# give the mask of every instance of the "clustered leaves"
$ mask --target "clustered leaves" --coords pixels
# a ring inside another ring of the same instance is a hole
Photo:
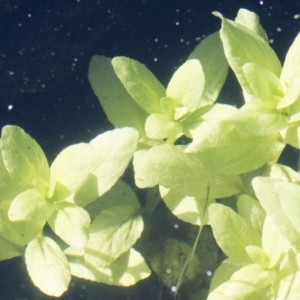
[[[24,255],[28,271],[34,283],[44,292],[58,297],[67,289],[71,275],[108,284],[127,286],[147,277],[150,271],[140,253],[132,247],[143,232],[142,214],[152,212],[154,204],[149,198],[143,211],[129,186],[119,179],[133,157],[135,185],[140,188],[150,188],[158,185],[160,194],[172,213],[186,222],[201,226],[210,225],[217,243],[227,257],[214,273],[207,300],[228,300],[243,299],[248,300],[299,299],[300,292],[300,173],[277,162],[287,143],[300,150],[300,34],[296,37],[287,54],[283,66],[270,46],[266,34],[254,13],[241,8],[234,22],[217,13],[213,14],[221,19],[221,30],[209,36],[200,43],[184,64],[177,69],[166,88],[158,80],[144,65],[130,58],[94,56],[91,61],[88,74],[91,85],[110,121],[117,129],[101,134],[89,143],[70,146],[61,152],[50,167],[40,146],[18,126],[5,126],[2,131],[0,169],[0,260]],[[216,102],[227,75],[228,67],[234,72],[243,92],[245,104],[240,108]],[[177,282],[178,289],[192,261],[194,248]],[[50,227],[57,236],[56,240],[46,235],[45,226]],[[225,202],[230,198],[237,205],[231,206]],[[185,144],[178,143],[179,137],[189,141]]]

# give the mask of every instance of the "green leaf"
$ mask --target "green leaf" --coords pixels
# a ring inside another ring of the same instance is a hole
[[[299,121],[291,123],[288,127],[287,127],[280,132],[284,140],[284,144],[288,144],[296,148],[296,149],[300,149],[300,130],[299,132],[300,126],[300,121]]]
[[[0,196],[0,201],[12,200],[14,198],[20,193],[22,192],[22,188],[15,183],[14,183],[6,168],[2,158],[2,154],[0,150],[0,191],[1,191]],[[1,150],[1,139],[0,141],[0,148]]]
[[[57,181],[74,194],[72,199],[77,205],[84,206],[93,201],[111,188],[123,173],[131,160],[137,145],[138,139],[138,132],[133,128],[122,128],[109,131],[99,135],[88,144],[80,144],[71,146],[61,152],[51,166],[51,174],[53,182]]]
[[[168,189],[160,185],[159,187],[160,194],[164,201],[167,206],[172,213],[174,215],[178,218],[186,222],[199,226],[208,223],[208,221],[204,219],[205,209],[207,209],[207,206],[215,202],[215,199],[209,199],[208,201],[204,198],[198,198],[194,197],[186,196],[182,189],[176,188],[178,189]]]
[[[290,47],[288,51],[285,59],[280,77],[280,79],[285,85],[289,86],[295,76],[299,77],[300,73],[300,34],[298,34]]]
[[[48,163],[43,151],[33,138],[24,132],[24,130],[17,126],[8,125],[2,128],[1,149],[2,157],[5,167],[15,184],[19,185],[23,189],[33,188],[33,180],[38,177],[43,179],[48,182],[49,180],[49,170]]]
[[[262,234],[263,226],[265,220],[266,214],[264,210],[262,208],[258,201],[249,196],[250,195],[242,194],[238,199],[237,206],[239,214],[253,226],[260,235]]]
[[[125,57],[116,57],[112,59],[112,64],[116,74],[130,95],[136,102],[139,106],[149,113],[154,113],[161,112],[160,99],[166,96],[165,88],[161,84],[153,74],[148,70],[146,66],[142,64],[135,60]]]
[[[130,286],[136,284],[137,282],[146,278],[151,274],[151,270],[149,269],[142,256],[135,250],[132,248],[126,252],[119,257],[114,263],[105,268],[96,268],[89,264],[79,257],[69,257],[70,264],[71,270],[72,275],[89,280],[116,286]]]
[[[300,236],[299,227],[295,227],[298,223],[297,217],[299,213],[298,204],[299,195],[300,191],[300,186],[296,184],[265,177],[257,177],[253,179],[252,183],[255,193],[264,209],[271,218],[273,222],[281,232],[283,236],[285,236],[298,251],[300,251]],[[294,208],[296,212],[292,212],[292,215],[286,213],[293,210]],[[291,205],[292,209],[287,208],[286,205]],[[287,202],[289,204],[284,204]]]
[[[103,56],[93,56],[89,65],[88,77],[94,92],[98,98],[110,122],[116,127],[133,127],[137,129],[142,137],[145,135],[144,126],[146,118],[148,114],[133,100],[116,75],[110,59]]]
[[[242,69],[243,71],[249,87],[251,90],[251,94],[261,101],[264,105],[270,108],[276,108],[278,103],[284,95],[283,89],[280,82],[279,78],[274,74],[270,71],[264,68],[257,64],[249,62],[243,65]]]
[[[197,107],[208,105],[214,103],[217,98],[226,78],[228,70],[228,64],[224,54],[223,46],[221,41],[219,32],[209,35],[202,41],[199,44],[189,56],[188,59],[198,59],[201,63],[202,68],[205,76],[205,82],[204,89],[202,95],[200,105]]]
[[[101,212],[92,223],[89,230],[89,239],[85,249],[85,255],[84,257],[86,261],[96,268],[101,267],[106,267],[112,263],[122,254],[129,250],[140,236],[143,229],[143,221],[137,209],[131,206],[122,205],[109,208]]]
[[[298,300],[300,296],[300,271],[298,271],[292,274],[291,274],[285,278],[280,281],[279,289],[277,293],[278,300],[279,299]]]
[[[30,242],[25,251],[25,260],[28,272],[33,282],[41,291],[50,296],[60,297],[67,289],[71,279],[69,264],[64,254],[55,242],[51,238],[40,236]]]
[[[265,31],[260,24],[260,21],[259,16],[252,12],[246,9],[239,9],[237,16],[235,19],[235,22],[244,26],[253,31],[261,37],[268,43],[268,39],[267,35]]]
[[[8,217],[8,212],[11,201],[2,201],[0,204],[0,236],[2,236],[9,241],[14,244],[21,245],[25,245],[29,243],[33,239],[41,232],[45,224],[45,220],[33,221],[29,220],[23,221],[10,221]]]
[[[12,243],[6,239],[4,237],[0,236],[0,261],[6,260],[23,255],[24,251],[23,248]]]
[[[260,35],[244,26],[225,18],[219,13],[213,13],[222,20],[222,27],[220,31],[220,34],[224,49],[225,55],[241,86],[246,90],[248,94],[252,95],[251,90],[244,74],[243,68],[244,64],[251,62],[257,64],[273,73],[277,76],[280,76],[281,68],[280,62],[272,48],[268,44]]]
[[[201,107],[201,99],[205,83],[205,79],[201,64],[198,59],[192,59],[187,61],[181,66],[178,69],[173,75],[168,85],[166,92],[167,96],[177,100],[178,104],[177,106],[183,106],[187,108],[191,112],[195,111],[195,109]]]
[[[54,232],[64,241],[69,245],[75,248],[81,249],[84,248],[87,243],[88,239],[88,230],[91,222],[89,214],[82,208],[78,206],[71,203],[65,202],[59,202],[55,203],[55,207],[56,211],[51,216],[48,220],[48,222]]]
[[[241,265],[248,264],[252,262],[252,261],[246,251],[246,248],[248,245],[261,246],[261,239],[259,235],[253,226],[236,213],[230,208],[220,204],[211,204],[209,207],[209,216],[210,224],[213,230],[214,235],[218,244],[226,255],[234,262]]]
[[[221,198],[235,194],[239,190],[240,179],[236,176],[220,176],[210,173],[203,166],[194,156],[184,153],[184,148],[168,144],[162,144],[164,145],[155,146],[148,150],[142,150],[135,152],[133,162],[135,174],[135,181],[137,186],[141,188],[149,187],[153,187],[156,185],[161,185],[167,188],[181,189],[185,196],[195,196],[201,198],[206,198],[207,194],[207,187],[209,186],[211,198]]]
[[[189,144],[185,151],[187,153],[194,153],[204,166],[211,172],[218,174],[224,174],[228,175],[233,174],[239,174],[254,170],[271,161],[277,158],[285,145],[280,140],[280,136],[276,134],[265,136],[254,136],[246,134],[237,130],[234,125],[226,121],[221,122],[212,120],[211,122],[206,122],[197,131],[197,136],[195,136],[193,142]]]
[[[149,138],[156,139],[158,139],[156,140],[168,138],[170,137],[175,139],[182,131],[182,127],[180,123],[179,122],[175,122],[171,120],[166,116],[162,114],[157,113],[153,113],[147,118],[145,126],[146,134]]]
[[[136,210],[140,209],[140,204],[138,199],[136,195],[130,186],[121,179],[119,179],[115,185],[107,192],[96,200],[85,207],[89,214],[91,219],[95,219],[100,212],[111,207],[122,205],[126,205],[133,206]]]
[[[9,208],[8,212],[8,216],[11,221],[19,221],[23,220],[40,221],[45,220],[53,213],[54,209],[53,203],[52,203],[41,196],[39,192],[35,189],[30,189],[24,192],[23,192],[16,197],[12,202]]]

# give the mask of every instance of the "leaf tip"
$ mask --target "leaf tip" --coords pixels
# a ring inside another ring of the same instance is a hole
[[[219,19],[223,19],[223,18],[222,14],[216,11],[213,11],[212,14],[213,15],[216,17],[221,18]]]

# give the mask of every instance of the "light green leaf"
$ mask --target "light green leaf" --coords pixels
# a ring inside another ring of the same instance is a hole
[[[283,206],[286,200],[295,208],[298,204],[300,186],[299,185],[265,177],[257,177],[253,179],[252,184],[256,194],[262,206],[267,213],[271,218],[273,222],[281,232],[283,236],[285,236],[298,251],[300,251],[300,234],[298,230],[299,227],[295,227],[294,222],[297,224],[299,222],[294,220],[298,213],[298,208],[296,208],[296,212],[292,212],[292,216],[286,214],[286,210]]]
[[[261,246],[261,239],[259,235],[252,225],[246,221],[240,216],[232,210],[232,209],[221,204],[211,204],[209,207],[209,216],[210,224],[213,230],[213,233],[219,246],[220,246],[223,252],[234,262],[241,265],[248,264],[252,262],[252,261],[246,251],[246,248],[248,245]]]
[[[199,103],[198,107],[208,105],[214,103],[217,98],[226,78],[228,70],[228,64],[224,54],[223,46],[220,37],[219,32],[215,32],[214,34],[209,35],[202,41],[199,44],[189,56],[188,59],[198,59],[201,63],[202,68],[205,76],[205,84],[200,103]]]
[[[19,185],[23,189],[33,188],[32,182],[35,178],[39,177],[48,182],[49,180],[49,170],[48,163],[43,151],[34,139],[24,132],[24,130],[17,126],[8,125],[2,128],[1,149],[2,157],[5,167],[15,184]]]
[[[135,152],[133,162],[135,174],[135,181],[137,186],[141,188],[149,187],[153,187],[156,185],[161,185],[167,188],[181,189],[185,196],[195,196],[201,198],[207,198],[207,187],[209,186],[211,198],[221,198],[235,194],[239,190],[240,179],[236,176],[218,176],[208,172],[198,160],[194,156],[184,153],[184,148],[168,144],[162,144],[164,145],[155,146],[148,150],[143,150]]]
[[[160,99],[166,96],[165,88],[161,84],[153,74],[148,70],[146,66],[142,64],[135,60],[125,57],[116,57],[112,59],[112,64],[116,74],[128,92],[138,105],[150,114],[150,113],[161,112]]]
[[[279,79],[275,74],[257,64],[249,62],[243,65],[242,69],[243,71],[249,87],[251,90],[251,94],[261,101],[264,105],[270,108],[276,108],[278,103],[284,95],[284,92]]]
[[[299,121],[289,124],[289,126],[282,130],[280,133],[282,135],[285,144],[288,144],[298,149],[300,149],[300,121]]]
[[[89,230],[89,239],[85,249],[85,255],[84,257],[86,261],[96,268],[101,267],[106,267],[112,263],[122,254],[129,250],[140,236],[143,229],[143,220],[138,210],[131,206],[122,205],[120,206],[115,206],[107,209],[101,212],[92,223]]]
[[[20,193],[22,192],[22,188],[15,183],[14,183],[5,166],[2,157],[1,150],[0,153],[0,192],[1,190],[0,197],[0,201],[12,200],[14,198]],[[0,150],[1,148],[1,139],[0,141]]]
[[[40,236],[30,242],[25,251],[25,260],[28,272],[33,282],[41,291],[50,296],[60,297],[67,289],[71,279],[69,264],[64,254],[55,242],[51,238]]]
[[[280,76],[281,68],[280,62],[272,48],[268,44],[261,36],[244,26],[225,18],[219,13],[213,13],[222,20],[222,27],[220,31],[221,39],[223,43],[225,55],[241,86],[251,95],[251,90],[245,77],[243,69],[243,65],[250,62],[255,63],[275,74],[276,76]]]
[[[289,114],[290,115],[297,115],[299,112],[299,108],[300,90],[299,85],[300,87],[300,77],[298,76],[294,76],[288,86],[284,96],[279,102],[277,106],[277,109],[282,109],[289,107],[286,111],[286,112],[284,110],[282,111]],[[291,119],[292,121],[296,121],[294,116],[292,116]]]
[[[29,243],[33,239],[41,232],[45,224],[45,220],[33,221],[29,220],[23,221],[10,221],[7,214],[11,201],[4,201],[0,203],[0,236],[2,236],[9,241],[14,244],[21,245],[25,245]]]
[[[281,300],[286,300],[284,299],[293,300],[298,300],[300,296],[300,271],[298,271],[282,279],[280,282],[278,293],[276,299]]]
[[[239,174],[254,170],[271,161],[277,158],[285,145],[280,140],[279,134],[275,134],[266,136],[252,136],[239,131],[231,123],[226,121],[220,122],[212,120],[211,122],[205,122],[197,131],[197,136],[195,136],[193,142],[189,144],[185,151],[187,153],[194,153],[204,166],[211,172],[218,174]]]
[[[292,169],[284,165],[278,164],[273,164],[271,167],[269,177],[283,181],[295,183],[300,183],[300,174]]]
[[[299,77],[300,73],[300,34],[298,34],[290,47],[288,51],[285,59],[280,77],[281,81],[288,86],[292,81],[295,75]]]
[[[265,269],[268,269],[270,265],[270,258],[266,252],[261,248],[256,246],[250,245],[246,247],[246,251],[249,256],[253,261],[253,262],[257,264]]]
[[[182,131],[182,127],[180,123],[179,122],[175,122],[171,120],[166,116],[162,114],[157,113],[153,113],[147,118],[145,126],[146,135],[150,138],[160,140],[158,139],[162,139],[169,138],[170,137],[175,139]]]
[[[36,189],[30,189],[24,192],[23,192],[16,197],[12,202],[9,208],[8,212],[8,216],[11,221],[19,221],[23,220],[40,221],[45,220],[53,213],[54,209],[53,203],[49,201],[42,197]]]
[[[48,220],[48,222],[54,232],[64,241],[69,245],[75,248],[79,248],[80,249],[84,248],[87,243],[88,239],[88,229],[90,225],[91,220],[89,214],[82,208],[74,204],[60,201],[62,202],[55,203],[55,208],[56,210],[54,214],[52,214]]]
[[[89,280],[116,286],[130,286],[136,284],[137,282],[146,278],[151,274],[151,270],[149,269],[142,256],[135,250],[132,248],[120,256],[114,263],[109,266],[105,268],[96,268],[84,261],[84,260],[77,257],[69,257],[70,264],[71,270],[72,275]]]
[[[166,93],[168,97],[170,97],[178,101],[178,106],[182,106],[187,107],[188,111],[193,112],[197,108],[201,107],[201,99],[205,83],[205,79],[201,64],[198,59],[192,59],[187,61],[181,66],[178,69],[173,75],[168,85]]]
[[[134,101],[116,75],[111,63],[111,59],[103,56],[93,56],[89,65],[88,77],[94,92],[98,98],[110,122],[116,127],[135,127],[143,137],[145,135],[144,128],[145,121],[148,114]]]
[[[265,211],[262,208],[258,201],[249,196],[250,195],[242,194],[238,199],[237,206],[239,214],[253,226],[260,235],[262,234],[263,226],[266,215]]]
[[[174,215],[180,219],[191,224],[200,226],[202,224],[208,224],[208,220],[204,220],[205,209],[212,203],[215,203],[215,199],[210,199],[207,201],[204,197],[204,199],[187,196],[185,196],[184,192],[180,188],[174,189],[168,189],[160,185],[159,187],[160,194],[164,201],[167,206],[172,213]]]
[[[268,39],[267,35],[265,31],[260,24],[260,21],[259,16],[252,12],[246,9],[239,9],[237,16],[235,19],[235,22],[244,26],[253,31],[261,37],[268,43]]]
[[[18,246],[12,243],[6,239],[4,237],[0,236],[0,261],[8,260],[9,259],[23,255],[24,252],[23,247]]]
[[[273,271],[266,270],[262,267],[256,264],[252,264],[244,267],[235,272],[225,286],[224,293],[226,297],[234,297],[237,299],[244,299],[244,297],[250,295],[258,290],[266,287],[274,282],[276,278],[276,273]]]

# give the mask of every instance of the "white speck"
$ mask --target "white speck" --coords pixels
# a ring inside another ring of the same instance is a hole
[[[283,30],[279,27],[275,30],[277,30],[277,32],[281,32]]]
[[[9,104],[11,105],[8,105],[7,110],[11,111],[13,109],[13,105]]]
[[[17,25],[20,27],[23,25],[20,23]]]
[[[12,71],[9,71],[9,75],[13,76],[14,75],[16,74]]]
[[[177,291],[176,286],[172,286],[171,289],[172,292],[175,293]]]
[[[156,58],[154,58],[154,61],[157,62],[159,60]]]
[[[211,271],[207,271],[206,273],[208,276],[212,276],[212,272]]]
[[[157,37],[156,39],[154,39],[155,42],[159,42],[158,41]]]
[[[74,58],[74,61],[77,62],[78,60],[78,58]]]
[[[28,17],[31,18],[32,16],[32,14],[28,14]]]
[[[294,14],[294,19],[299,19],[300,18],[300,14],[296,14],[295,16]]]
[[[179,22],[175,22],[175,25],[178,26],[181,24]]]
[[[167,268],[166,273],[170,274],[171,273],[171,269],[168,269]]]
[[[177,229],[179,228],[179,225],[178,224],[174,224],[174,228]]]
[[[259,4],[262,5],[265,3],[263,1],[259,1]]]

